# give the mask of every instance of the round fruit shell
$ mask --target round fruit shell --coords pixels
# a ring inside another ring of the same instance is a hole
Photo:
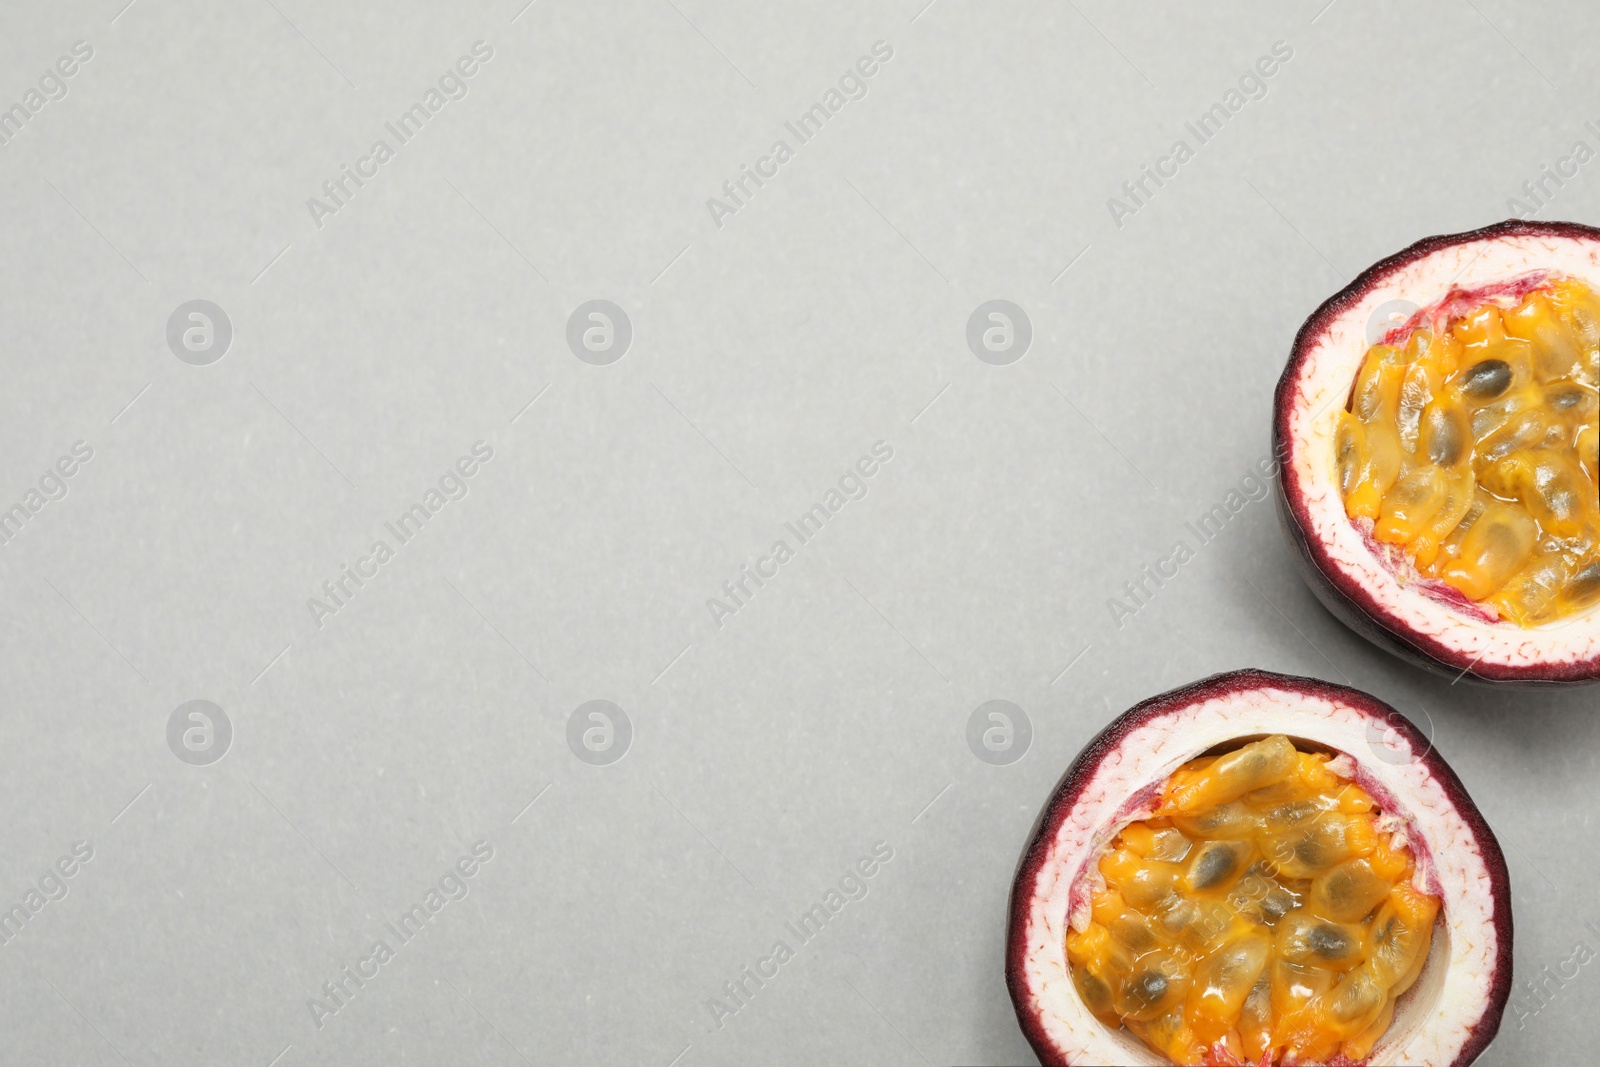
[[[1109,826],[1100,827],[1096,846],[1079,849],[1087,856],[1095,854],[1109,836],[1108,830],[1129,820],[1152,801],[1160,780],[1117,782],[1122,800],[1091,791],[1104,760],[1118,756],[1141,732],[1155,728],[1159,738],[1162,721],[1199,706],[1270,690],[1312,702],[1326,702],[1367,720],[1366,738],[1373,751],[1404,752],[1406,765],[1418,764],[1460,821],[1482,860],[1483,876],[1478,892],[1487,897],[1485,915],[1477,929],[1481,937],[1493,932],[1494,946],[1480,979],[1484,987],[1476,1017],[1459,1022],[1460,1043],[1447,1058],[1429,1062],[1428,1067],[1466,1067],[1489,1045],[1498,1030],[1512,982],[1512,915],[1508,872],[1498,842],[1456,774],[1416,727],[1388,705],[1361,691],[1317,680],[1256,670],[1241,670],[1214,676],[1145,700],[1115,719],[1078,754],[1041,812],[1020,860],[1010,896],[1006,979],[1021,1028],[1043,1065],[1085,1066],[1099,1062],[1070,1047],[1059,1027],[1046,1023],[1037,967],[1029,964],[1041,953],[1059,952],[1059,981],[1065,985],[1048,995],[1072,997],[1081,1021],[1110,1033],[1087,1012],[1067,978],[1064,938],[1042,938],[1034,927],[1051,897],[1061,906],[1061,876],[1068,878],[1067,909],[1072,910],[1083,870],[1050,870],[1065,825],[1080,806],[1102,805],[1112,815]],[[1407,1003],[1429,985],[1437,996],[1445,971],[1449,949],[1436,934],[1429,963],[1412,991],[1402,998],[1391,1033],[1378,1043],[1370,1062],[1381,1063],[1390,1035],[1409,1028],[1408,1040],[1428,1021],[1419,1005]],[[1356,761],[1363,785],[1386,807],[1385,760],[1376,756]],[[1410,842],[1419,867],[1434,872],[1435,851],[1457,856],[1463,842],[1428,840]],[[1321,727],[1309,720],[1273,722],[1283,734],[1316,742]],[[1142,1048],[1148,1062],[1164,1062],[1130,1038],[1128,1064]],[[1174,753],[1166,762],[1173,768],[1200,752]]]
[[[1276,392],[1274,410],[1274,454],[1279,458],[1277,511],[1300,571],[1317,598],[1341,621],[1375,644],[1422,668],[1452,679],[1530,687],[1573,686],[1600,682],[1600,605],[1548,627],[1522,630],[1511,623],[1488,623],[1469,610],[1452,615],[1448,595],[1412,603],[1432,618],[1430,627],[1419,626],[1416,612],[1408,616],[1395,601],[1424,594],[1391,589],[1392,577],[1358,551],[1333,552],[1325,538],[1316,536],[1303,469],[1295,461],[1301,442],[1294,440],[1294,426],[1308,362],[1320,354],[1331,330],[1351,327],[1350,317],[1384,296],[1427,306],[1446,296],[1444,291],[1405,293],[1396,287],[1398,277],[1428,273],[1418,267],[1433,258],[1453,256],[1464,264],[1456,274],[1470,270],[1486,248],[1511,244],[1525,257],[1524,272],[1539,270],[1536,248],[1577,244],[1587,250],[1585,271],[1592,286],[1600,279],[1600,230],[1574,223],[1507,221],[1473,231],[1427,238],[1375,264],[1315,311],[1300,329]],[[1559,631],[1576,624],[1576,642]],[[1451,641],[1450,635],[1473,631],[1467,640]],[[1564,647],[1559,655],[1549,651],[1558,639]],[[1482,247],[1470,257],[1463,248],[1476,244]],[[1510,634],[1491,633],[1497,628],[1513,628]],[[1351,386],[1359,360],[1351,365]],[[1365,348],[1365,330],[1360,331],[1360,344]]]

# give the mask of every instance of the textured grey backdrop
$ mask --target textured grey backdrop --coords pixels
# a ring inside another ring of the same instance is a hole
[[[1417,238],[1535,210],[1542,218],[1600,219],[1594,8],[1583,4],[1307,2],[1212,5],[897,0],[376,3],[69,0],[3,6],[1,30],[0,211],[0,506],[20,505],[0,553],[0,902],[23,909],[0,945],[0,1062],[14,1065],[1030,1063],[1002,981],[1003,914],[1013,865],[1040,803],[1083,742],[1137,699],[1222,669],[1252,665],[1349,682],[1389,700],[1430,729],[1506,845],[1515,894],[1519,984],[1490,1063],[1572,1062],[1591,1046],[1600,982],[1577,946],[1600,946],[1592,791],[1600,729],[1592,694],[1498,694],[1433,681],[1368,647],[1326,616],[1297,578],[1250,471],[1267,454],[1270,395],[1297,324],[1361,267]],[[1125,616],[1107,604],[1235,488],[1247,503],[1148,604]]]

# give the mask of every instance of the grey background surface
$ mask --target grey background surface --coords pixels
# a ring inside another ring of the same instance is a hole
[[[0,108],[18,103],[78,40],[94,54],[0,151],[0,505],[13,506],[80,440],[94,454],[0,551],[0,901],[18,904],[78,841],[94,854],[0,951],[0,1064],[642,1064],[1031,1062],[1002,982],[1003,914],[1014,863],[1040,805],[1073,755],[1112,716],[1143,697],[1220,670],[1251,665],[1348,682],[1394,703],[1430,731],[1501,837],[1513,873],[1519,989],[1486,1064],[1576,1062],[1591,1045],[1600,984],[1574,947],[1599,946],[1593,794],[1599,728],[1592,694],[1500,694],[1434,681],[1369,647],[1324,614],[1294,574],[1268,502],[1251,502],[1144,608],[1117,627],[1106,604],[1267,456],[1270,395],[1299,322],[1362,267],[1421,236],[1487,224],[1581,141],[1600,149],[1594,8],[1569,2],[1182,4],[639,0],[401,4],[72,0],[2,8]],[[595,367],[567,348],[568,314],[595,298],[621,306],[634,333],[623,359]],[[967,318],[992,298],[1024,308],[1034,336],[1021,360],[995,367],[968,350]],[[168,349],[166,320],[189,299],[215,301],[234,329],[222,359],[194,367]],[[223,759],[194,767],[168,750],[168,718],[195,698],[223,708],[233,732]],[[1026,711],[1032,742],[1009,766],[980,762],[966,742],[970,714],[997,698]],[[623,708],[633,731],[621,760],[595,766],[567,741],[575,709],[600,698]],[[494,53],[406,145],[385,130],[480,40]],[[386,529],[481,440],[494,456],[404,545]],[[808,143],[785,130],[880,40],[894,52]],[[806,545],[785,531],[882,440],[894,454]],[[389,932],[479,841],[494,853],[408,943]],[[1278,41],[1293,52],[1205,145],[1185,128],[1246,78]],[[706,202],[782,138],[794,157],[718,227]],[[719,627],[706,603],[782,538],[795,555]],[[306,202],[384,138],[396,152],[336,213],[315,220]],[[1115,220],[1107,202],[1183,138],[1195,154],[1134,213]],[[1600,220],[1599,163],[1575,166],[1538,217]],[[382,538],[395,554],[331,616],[307,605]],[[332,1014],[309,1003],[382,940],[394,957]],[[708,1006],[781,940],[792,956],[731,1016]],[[842,883],[856,896],[804,944],[786,926]],[[856,890],[846,874],[880,842],[893,856]]]

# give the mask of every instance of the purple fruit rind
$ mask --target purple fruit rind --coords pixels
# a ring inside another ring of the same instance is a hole
[[[1373,265],[1317,309],[1298,330],[1286,367],[1275,391],[1273,445],[1279,461],[1278,480],[1281,520],[1295,547],[1297,563],[1317,598],[1336,616],[1367,639],[1418,666],[1446,677],[1466,677],[1481,682],[1543,688],[1590,684],[1600,680],[1600,655],[1584,660],[1513,665],[1481,663],[1427,635],[1414,632],[1370,592],[1335,563],[1325,545],[1310,537],[1310,521],[1290,456],[1289,428],[1299,373],[1316,342],[1338,316],[1400,270],[1440,250],[1475,241],[1519,236],[1564,238],[1600,244],[1600,229],[1574,223],[1509,220],[1472,231],[1429,237]]]
[[[1043,1064],[1074,1067],[1067,1054],[1050,1040],[1034,1006],[1025,971],[1026,932],[1039,876],[1058,830],[1078,802],[1103,757],[1149,723],[1211,699],[1259,689],[1276,689],[1328,700],[1348,708],[1403,736],[1450,800],[1477,843],[1489,877],[1498,950],[1484,1014],[1468,1026],[1471,1033],[1451,1067],[1468,1067],[1496,1036],[1511,988],[1513,927],[1508,870],[1499,843],[1458,776],[1430,742],[1408,719],[1377,698],[1352,688],[1315,679],[1250,669],[1218,674],[1142,701],[1112,721],[1084,747],[1068,768],[1035,823],[1017,869],[1009,904],[1006,981],[1022,1031]],[[1130,793],[1143,784],[1132,783]]]

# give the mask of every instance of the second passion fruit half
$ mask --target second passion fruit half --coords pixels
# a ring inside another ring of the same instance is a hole
[[[1473,232],[1427,239],[1372,267],[1316,311],[1302,328],[1277,391],[1274,434],[1280,464],[1281,514],[1312,588],[1333,613],[1382,646],[1437,672],[1491,682],[1570,684],[1600,681],[1600,245],[1600,231],[1572,224],[1511,221]]]
[[[1257,671],[1221,675],[1143,702],[1114,721],[1079,754],[1044,810],[1021,862],[1011,896],[1007,978],[1020,1023],[1045,1064],[1235,1065],[1386,1064],[1462,1067],[1475,1059],[1497,1032],[1511,980],[1511,916],[1507,870],[1497,842],[1455,774],[1414,727],[1385,704],[1350,688]]]

